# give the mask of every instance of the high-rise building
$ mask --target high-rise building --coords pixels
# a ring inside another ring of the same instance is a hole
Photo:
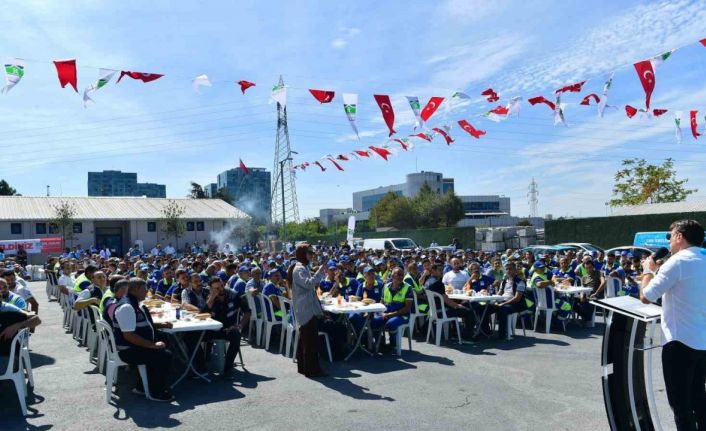
[[[137,173],[135,173],[108,170],[100,172],[88,172],[88,179],[87,183],[88,191],[88,196],[144,196],[154,198],[166,198],[166,186],[152,183],[137,183]]]
[[[264,168],[248,168],[248,173],[243,172],[240,168],[235,168],[220,173],[217,179],[216,190],[225,188],[233,198],[233,205],[246,213],[258,221],[268,223],[271,218],[271,173]]]
[[[353,193],[353,208],[357,211],[370,211],[381,198],[390,192],[403,196],[410,197],[414,197],[425,183],[430,187],[433,192],[443,194],[449,191],[454,191],[454,182],[453,178],[444,178],[441,173],[421,171],[423,172],[407,174],[405,183],[381,187],[376,188]]]
[[[218,185],[215,183],[210,183],[202,187],[204,192],[207,197],[212,198],[216,196],[218,189]]]

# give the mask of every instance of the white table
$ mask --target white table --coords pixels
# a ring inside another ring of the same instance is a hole
[[[565,287],[559,284],[556,285],[552,286],[554,292],[561,295],[565,295],[569,296],[569,302],[571,306],[571,314],[572,320],[576,321],[576,314],[574,311],[575,299],[577,295],[584,294],[589,294],[594,290],[590,287],[572,286]]]
[[[361,342],[363,336],[369,328],[371,316],[376,313],[382,313],[386,311],[386,306],[380,303],[376,303],[369,305],[365,305],[361,302],[353,302],[351,303],[345,302],[340,305],[336,303],[328,304],[322,304],[324,311],[334,314],[343,315],[346,321],[346,325],[353,334],[356,340],[356,342],[351,351],[344,359],[346,362],[358,349],[363,350],[372,357],[373,353],[364,348]],[[358,331],[349,319],[350,315],[359,313],[365,315],[363,327]]]
[[[474,337],[477,337],[481,333],[487,337],[491,336],[482,330],[482,324],[488,310],[488,304],[504,301],[505,297],[498,295],[482,295],[476,294],[471,296],[467,293],[453,293],[447,295],[450,299],[460,301],[475,303],[479,303],[484,302],[488,303],[484,308],[480,318],[473,307],[470,307],[475,317],[476,323],[476,327],[474,330]]]
[[[152,315],[153,322],[157,324],[170,322],[173,328],[159,328],[161,332],[171,335],[179,349],[186,364],[186,368],[182,374],[171,386],[172,389],[192,371],[196,375],[202,379],[210,383],[210,379],[205,375],[198,372],[193,365],[195,357],[206,331],[215,331],[220,330],[223,326],[221,322],[209,318],[202,320],[194,319],[192,313],[188,313],[186,317],[181,319],[177,320],[175,316],[175,309],[170,306],[164,306],[158,310],[163,312],[163,316]],[[194,332],[199,331],[198,340],[194,347],[194,351],[190,354],[183,338],[177,335],[185,332]]]

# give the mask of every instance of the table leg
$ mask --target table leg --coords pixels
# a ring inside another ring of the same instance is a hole
[[[189,357],[188,349],[183,340],[177,338],[177,344],[184,355],[188,360],[187,365],[184,371],[180,377],[170,386],[172,389],[180,383],[188,374],[190,370],[199,377],[207,382],[211,382],[205,375],[197,372],[193,365],[193,362],[198,351],[202,340],[205,334],[205,331],[200,331],[200,335],[193,351]]]
[[[363,347],[361,342],[363,337],[367,332],[369,326],[370,318],[370,313],[367,313],[366,318],[365,316],[364,324],[359,332],[357,332],[354,326],[346,314],[346,322],[350,329],[355,335],[356,339],[356,342],[351,351],[345,358],[344,361],[348,361],[353,354],[360,349],[366,352],[371,356],[373,356],[372,352],[368,351],[365,347]]]
[[[483,311],[481,315],[480,320],[477,320],[478,323],[476,328],[474,332],[474,336],[476,337],[481,334],[482,334],[488,338],[490,338],[490,334],[485,333],[482,329],[482,324],[487,314],[487,313],[490,303],[488,302],[480,305],[484,306],[483,307]],[[474,313],[477,319],[477,315],[474,310]]]

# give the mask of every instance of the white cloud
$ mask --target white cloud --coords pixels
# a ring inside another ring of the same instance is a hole
[[[354,27],[347,27],[343,26],[338,29],[339,36],[335,38],[331,41],[331,47],[335,49],[343,49],[347,47],[353,38],[355,38],[362,31],[358,28]]]
[[[335,140],[338,143],[348,142],[353,141],[357,143],[358,139],[355,133],[350,133],[352,134],[347,134],[339,137]],[[384,132],[381,130],[374,131],[362,131],[358,133],[361,139],[369,138],[377,136]]]
[[[342,38],[336,38],[331,41],[331,47],[335,49],[341,49],[345,48],[348,44],[347,40],[346,40]]]
[[[447,0],[441,4],[441,11],[449,18],[456,20],[462,20],[466,22],[470,20],[475,21],[485,18],[493,14],[498,14],[504,10],[503,3],[496,1],[472,0]]]

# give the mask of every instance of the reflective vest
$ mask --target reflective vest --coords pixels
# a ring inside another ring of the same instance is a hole
[[[528,304],[528,308],[534,305],[534,301],[536,301],[536,298],[534,290],[534,286],[535,280],[548,281],[548,277],[546,273],[544,274],[539,274],[535,272],[531,277],[529,283],[527,287],[527,291],[526,300],[531,298],[532,305]],[[551,298],[553,298],[553,290],[552,292]]]
[[[5,302],[15,306],[16,307],[23,310],[27,308],[27,304],[21,296],[12,292],[9,292],[9,294],[8,298]]]
[[[103,294],[103,295],[100,302],[99,307],[100,314],[103,315],[105,307],[106,301],[111,298],[114,298],[114,293],[111,289],[107,289]]]
[[[406,297],[407,293],[410,288],[408,285],[403,283],[399,290],[393,294],[391,287],[392,283],[388,283],[384,288],[383,293],[383,303],[389,307],[391,305],[397,304],[394,311],[398,310],[404,307],[404,305],[407,299]]]
[[[87,276],[83,272],[75,281],[73,287],[73,291],[79,293],[90,285],[91,283]],[[81,285],[85,285],[82,288]]]
[[[136,318],[136,325],[134,333],[139,336],[150,341],[154,341],[154,332],[152,319],[149,312],[144,306],[140,306],[136,298],[128,294],[127,296],[121,299],[117,306],[120,307],[126,304],[132,308]],[[112,319],[112,323],[116,344],[117,350],[125,350],[133,346],[133,345],[126,341],[116,319]]]
[[[406,284],[413,288],[414,292],[418,294],[422,292],[423,290],[422,286],[420,286],[419,282],[414,279],[411,274],[407,273],[403,280]],[[418,303],[418,310],[423,313],[426,313],[428,310],[428,304],[424,303]]]

